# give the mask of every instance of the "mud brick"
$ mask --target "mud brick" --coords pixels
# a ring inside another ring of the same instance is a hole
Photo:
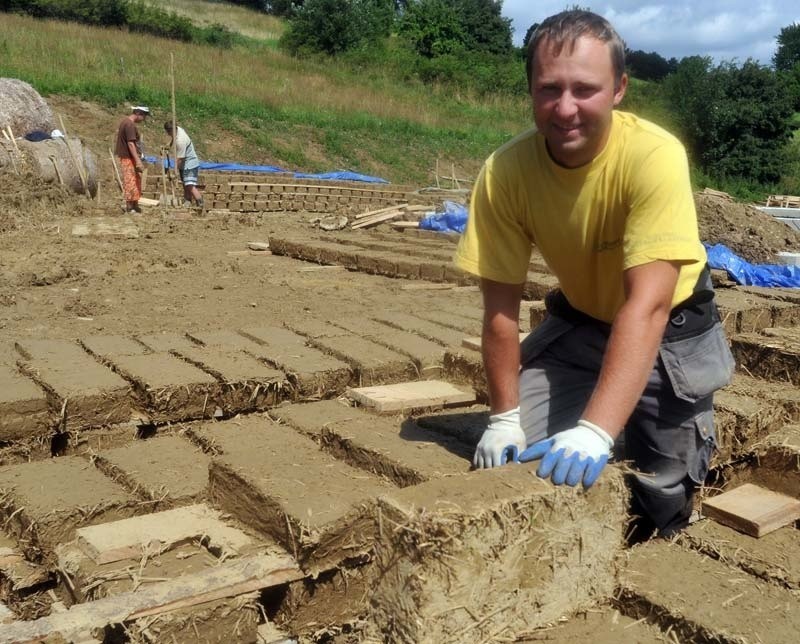
[[[445,272],[446,264],[442,263],[434,263],[425,261],[420,264],[420,278],[424,280],[435,282],[441,282],[445,281]]]
[[[70,430],[125,422],[130,420],[132,412],[130,386],[124,379],[94,359],[75,343],[61,340],[25,340],[17,342],[17,348],[24,358],[20,365],[24,372],[30,375],[45,388],[49,395],[51,405],[62,414],[63,430]]]
[[[712,520],[703,520],[695,523],[687,528],[680,536],[680,543],[712,558],[737,567],[757,577],[794,590],[800,590],[800,541],[797,537],[797,530],[789,527],[775,531],[760,538],[756,539]]]
[[[421,279],[421,261],[413,257],[397,257],[395,260],[395,264],[398,278],[413,279]]]
[[[427,379],[439,377],[442,372],[445,349],[441,346],[416,334],[394,328],[382,323],[360,318],[334,319],[333,324],[411,358],[418,369],[419,377]]]
[[[47,398],[43,390],[38,387],[32,380],[21,375],[16,368],[0,363],[0,441],[13,441],[21,439],[30,439],[50,435],[53,430],[54,421],[48,408]]]
[[[556,487],[535,476],[535,463],[437,479],[380,497],[374,583],[371,600],[371,626],[383,639],[400,644],[453,644],[457,642],[490,640],[498,631],[510,636],[555,622],[562,616],[594,607],[598,597],[609,596],[615,589],[616,560],[622,550],[627,496],[621,472],[609,467],[598,482],[587,491],[564,486]]]
[[[256,356],[261,350],[260,345],[251,339],[231,330],[219,330],[215,331],[193,332],[187,335],[196,343],[193,348],[196,348],[198,344],[221,349],[246,351]]]
[[[170,354],[164,353],[154,353],[137,356],[108,356],[108,360],[114,365],[115,369],[135,383],[136,394],[154,422],[163,422],[208,417],[215,412],[215,402],[221,398],[222,388],[214,377]]]
[[[375,537],[371,514],[376,498],[391,489],[387,483],[337,460],[321,451],[313,441],[286,427],[262,418],[248,416],[238,420],[206,425],[195,431],[199,437],[222,453],[212,461],[209,471],[209,495],[216,505],[260,533],[273,537],[294,555],[303,568],[312,574],[327,570],[345,560],[361,557],[371,549]]]
[[[415,417],[414,420],[419,426],[445,435],[454,437],[468,445],[473,449],[478,443],[489,422],[489,408],[483,405],[474,405],[468,408],[443,410]]]
[[[80,342],[87,351],[101,358],[110,354],[127,355],[140,355],[152,352],[146,346],[132,338],[124,336],[110,335],[104,335],[100,336],[91,336],[81,339]]]
[[[181,436],[165,435],[142,440],[136,440],[125,446],[99,452],[96,458],[96,465],[110,477],[122,485],[137,497],[168,502],[183,502],[200,499],[207,485],[210,457]]]
[[[800,487],[800,425],[794,424],[789,424],[773,432],[752,448],[755,454],[755,463],[745,470],[730,477],[728,484],[729,488],[744,483],[754,483],[775,491],[797,498]]]
[[[8,466],[0,468],[0,512],[5,518],[5,526],[18,540],[26,555],[36,561],[52,554],[55,545],[73,539],[75,528],[134,515],[135,501],[122,487],[106,477],[82,457],[67,457]]]
[[[344,332],[342,336],[313,338],[309,341],[312,345],[333,356],[347,363],[355,370],[357,382],[362,386],[399,382],[417,377],[417,369],[411,359],[401,354],[355,334]]]
[[[548,292],[558,287],[558,280],[552,275],[548,273],[542,273],[529,271],[523,289],[523,294],[525,299],[534,300],[542,300]]]
[[[753,444],[779,428],[785,423],[786,411],[781,405],[755,397],[723,389],[717,392],[714,397],[714,419],[719,450],[714,457],[716,465],[746,456]]]
[[[176,352],[179,356],[216,377],[221,385],[221,394],[215,401],[225,415],[229,415],[266,409],[278,403],[288,383],[285,374],[265,364],[246,352],[239,350],[232,350],[209,347],[197,347],[193,349]]]
[[[139,336],[137,339],[152,351],[165,353],[172,351],[178,351],[193,348],[197,345],[189,339],[184,334],[174,333],[161,333],[159,334],[151,334]]]
[[[764,329],[764,334],[749,333],[737,335],[732,338],[732,351],[738,365],[744,368],[750,374],[771,380],[788,382],[794,385],[800,385],[800,329],[795,328],[789,329]]]
[[[481,402],[488,400],[488,387],[481,355],[478,351],[465,348],[456,350],[450,350],[445,354],[444,367],[444,373],[447,380],[470,387],[475,391],[477,399]]]
[[[766,298],[751,293],[747,293],[737,289],[718,289],[715,294],[715,298],[726,332],[730,335],[741,332],[756,332],[772,326],[772,302]]]
[[[792,421],[800,419],[800,389],[788,383],[772,382],[752,377],[742,373],[735,373],[731,382],[722,391],[735,393],[760,399],[765,403],[781,408],[784,412],[786,421]]]
[[[245,328],[242,332],[260,346],[262,352],[253,354],[277,366],[285,372],[300,397],[318,397],[335,396],[342,393],[350,380],[351,372],[349,365],[312,347],[307,346],[305,338],[287,329],[267,326]]]
[[[317,318],[307,317],[296,320],[290,320],[286,322],[286,325],[291,331],[311,339],[343,337],[350,335],[349,331],[333,324],[329,320],[324,320]]]
[[[473,318],[467,318],[449,311],[421,310],[414,313],[415,316],[428,321],[472,335],[480,335],[482,328],[481,320],[477,320]]]
[[[357,270],[372,274],[396,277],[397,273],[396,265],[393,258],[390,254],[377,251],[359,250],[357,253]]]
[[[787,589],[778,587],[695,552],[685,550],[665,540],[655,540],[632,549],[622,575],[622,599],[632,617],[644,617],[663,626],[669,625],[679,641],[770,642],[791,641],[800,626],[800,612],[797,608],[797,598]],[[709,592],[710,583],[714,592]]]
[[[793,302],[773,301],[771,305],[773,315],[772,326],[777,327],[795,327],[800,325],[800,304]]]
[[[400,417],[384,418],[359,409],[346,406],[337,401],[322,401],[314,403],[294,405],[270,411],[271,416],[318,440],[324,447],[336,456],[354,466],[387,478],[400,487],[413,485],[438,477],[461,474],[469,470],[472,452],[462,443],[418,426],[412,421]]]
[[[547,314],[545,303],[541,300],[529,302],[529,329],[531,331],[544,321]],[[522,320],[519,328],[523,328]]]
[[[372,316],[372,319],[406,331],[412,332],[447,347],[459,348],[460,346],[464,334],[435,323],[426,321],[409,314],[400,312],[383,312]]]

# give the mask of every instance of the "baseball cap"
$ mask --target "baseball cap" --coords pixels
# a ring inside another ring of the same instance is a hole
[[[140,105],[138,106],[132,106],[131,111],[134,112],[140,112],[145,115],[150,115],[150,111],[149,107]]]

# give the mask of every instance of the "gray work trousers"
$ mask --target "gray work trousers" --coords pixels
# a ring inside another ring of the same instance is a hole
[[[662,535],[669,535],[685,527],[690,516],[695,489],[704,482],[716,444],[713,421],[713,391],[727,383],[732,375],[734,363],[718,320],[698,335],[669,345],[663,342],[645,389],[615,448],[615,457],[629,461],[637,473],[631,477],[632,511],[645,516]],[[576,426],[596,385],[610,330],[608,325],[569,321],[553,315],[549,315],[526,339],[521,348],[520,400],[521,422],[529,444]]]

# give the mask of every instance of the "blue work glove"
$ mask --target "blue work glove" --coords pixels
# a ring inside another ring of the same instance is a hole
[[[516,462],[518,453],[525,449],[527,443],[525,435],[520,425],[520,408],[517,407],[502,413],[491,415],[489,426],[484,431],[476,449],[473,460],[474,468],[490,468],[503,465],[510,461]]]
[[[551,477],[552,482],[557,485],[566,484],[574,487],[581,481],[586,489],[596,481],[609,458],[614,441],[603,429],[586,420],[579,420],[576,427],[558,433],[553,437],[536,442],[519,455],[520,462],[525,462],[542,459],[536,474],[542,478]]]

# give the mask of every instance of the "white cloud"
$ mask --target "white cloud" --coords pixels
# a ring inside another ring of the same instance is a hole
[[[671,2],[652,2],[644,4],[637,1],[613,0],[595,4],[581,3],[609,19],[631,49],[657,52],[666,58],[694,55],[711,56],[715,61],[734,60],[742,62],[751,57],[763,64],[769,64],[777,46],[776,39],[782,28],[800,22],[800,9],[787,10],[780,3],[770,0],[759,2],[752,0],[675,0]],[[568,3],[550,0],[534,3],[529,0],[503,0],[503,14],[512,19],[515,43],[519,45],[530,25],[564,9]]]

